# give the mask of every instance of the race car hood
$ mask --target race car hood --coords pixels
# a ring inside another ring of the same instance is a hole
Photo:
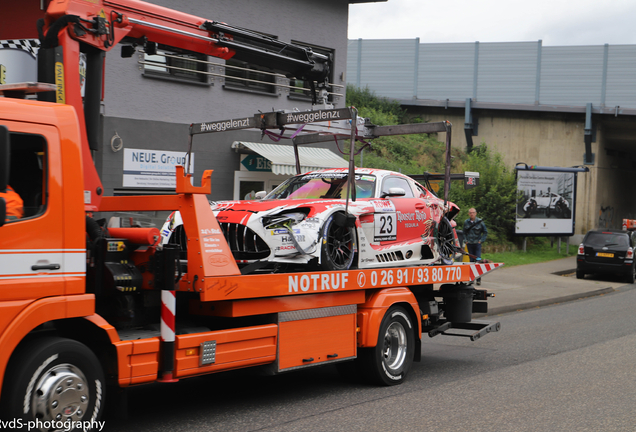
[[[260,217],[264,217],[282,212],[292,211],[295,209],[304,210],[308,217],[313,217],[317,214],[322,213],[332,208],[337,207],[344,209],[345,200],[337,199],[332,200],[324,199],[309,199],[305,200],[268,200],[246,201],[229,201],[216,203],[212,208],[219,222],[238,223],[245,224],[248,219],[256,214]],[[356,215],[368,213],[373,213],[373,206],[366,201],[350,202],[349,211]]]

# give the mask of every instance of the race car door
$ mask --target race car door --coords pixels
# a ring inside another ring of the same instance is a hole
[[[384,245],[406,242],[410,240],[421,241],[422,226],[422,222],[418,216],[420,211],[416,212],[416,205],[421,205],[422,200],[415,197],[411,188],[407,180],[399,177],[387,177],[383,181],[381,190],[383,194],[388,192],[390,188],[400,188],[405,191],[405,195],[389,197],[372,202],[375,209],[374,222],[374,242],[379,242]]]

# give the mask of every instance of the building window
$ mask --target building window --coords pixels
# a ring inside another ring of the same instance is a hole
[[[7,208],[6,220],[10,222],[43,215],[46,209],[48,196],[46,178],[47,174],[47,144],[45,138],[40,135],[21,133],[10,133],[11,151],[9,185],[14,193],[6,194]]]
[[[306,80],[297,79],[293,77],[290,81],[290,98],[297,98],[305,100],[311,100],[311,91],[310,82]]]
[[[165,47],[160,46],[155,53],[151,53],[145,52],[143,61],[144,69],[144,76],[155,78],[160,78],[171,79],[186,82],[199,83],[208,84],[208,65],[207,56],[202,54],[187,52],[179,52],[170,50]]]
[[[267,68],[261,67],[245,62],[232,59],[226,60],[225,81],[225,88],[252,91],[262,93],[276,94],[276,80],[278,75]]]

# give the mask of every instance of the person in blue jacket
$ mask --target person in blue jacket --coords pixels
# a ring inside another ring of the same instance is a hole
[[[469,211],[469,219],[465,220],[463,227],[464,238],[466,243],[471,262],[481,262],[481,251],[482,243],[486,240],[488,232],[485,224],[482,219],[476,217],[477,213],[475,208],[471,208]],[[476,280],[477,285],[481,285],[481,277]]]

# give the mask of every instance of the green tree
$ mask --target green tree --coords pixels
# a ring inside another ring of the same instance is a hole
[[[467,217],[469,208],[474,207],[478,210],[478,216],[486,221],[489,232],[489,243],[495,244],[507,242],[512,239],[515,221],[514,217],[516,194],[515,174],[504,165],[501,155],[490,150],[484,142],[468,154],[456,146],[452,150],[452,172],[476,171],[480,173],[480,186],[466,191],[458,181],[451,185],[450,199],[462,209],[456,219],[460,229]],[[421,174],[425,172],[443,173],[445,169],[445,143],[438,140],[436,135],[415,134],[413,135],[380,137],[373,140],[370,148],[365,150],[363,166],[391,170],[408,174]],[[398,102],[376,96],[369,88],[360,89],[350,85],[347,88],[347,105],[356,107],[361,117],[369,118],[372,123],[378,125],[398,124],[407,121],[414,122],[400,106]],[[356,156],[356,165],[361,167],[360,156]],[[442,197],[443,184],[438,195]]]
[[[370,147],[365,150],[362,162],[360,156],[356,156],[356,165],[391,170],[408,174],[421,174],[426,171],[433,172],[443,172],[445,161],[445,144],[437,139],[436,135],[422,134],[380,137],[373,140]],[[348,84],[346,102],[348,106],[356,106],[360,117],[368,118],[373,125],[393,125],[402,123],[406,120],[420,122],[421,120],[408,117],[406,112],[398,102],[376,96],[368,87],[361,89]],[[453,165],[458,166],[465,158],[465,154],[460,150],[453,149]]]
[[[373,124],[380,125],[385,125],[396,124],[403,121],[406,112],[397,101],[393,101],[386,98],[378,97],[368,86],[363,89],[357,87],[349,84],[346,90],[346,102],[347,106],[353,106],[357,108],[361,117],[370,118]]]
[[[514,172],[504,165],[501,154],[489,150],[487,144],[483,143],[471,151],[462,165],[462,171],[474,171],[480,173],[479,186],[471,189],[465,190],[457,184],[451,186],[450,199],[462,209],[456,219],[459,229],[468,217],[468,209],[475,207],[479,216],[486,222],[489,233],[489,242],[500,243],[512,240],[514,229],[515,220],[514,216],[516,199],[516,182]]]

